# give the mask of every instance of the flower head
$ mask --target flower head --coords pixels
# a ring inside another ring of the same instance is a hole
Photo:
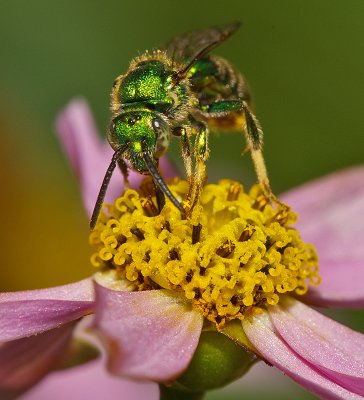
[[[196,348],[198,354],[207,329],[222,337],[227,337],[279,369],[317,395],[326,398],[362,398],[364,394],[364,336],[333,321],[295,299],[292,295],[321,304],[363,307],[364,300],[359,285],[364,273],[358,267],[364,256],[357,244],[363,239],[363,220],[350,217],[364,206],[364,193],[356,189],[364,176],[364,167],[339,175],[341,189],[355,205],[355,210],[347,207],[348,201],[340,202],[340,196],[328,197],[329,189],[337,187],[337,177],[333,177],[283,197],[304,210],[299,227],[305,240],[317,242],[323,284],[307,291],[307,283],[318,285],[317,257],[313,247],[304,243],[294,228],[295,214],[286,206],[268,204],[257,186],[245,193],[241,184],[226,180],[216,185],[206,185],[191,218],[186,221],[169,202],[159,214],[155,209],[152,190],[136,176],[132,186],[135,190],[126,191],[102,216],[90,239],[96,250],[91,262],[100,269],[93,278],[94,288],[90,290],[90,280],[84,281],[85,288],[62,300],[54,295],[65,290],[58,288],[15,294],[5,294],[0,300],[0,319],[8,321],[1,337],[0,357],[3,362],[6,346],[15,345],[18,338],[41,338],[52,332],[62,333],[62,326],[68,328],[77,319],[87,313],[94,313],[93,329],[97,331],[108,351],[108,368],[115,374],[143,380],[168,383],[178,378],[178,385],[186,385],[189,365],[194,365]],[[110,156],[105,157],[106,147],[94,137],[87,108],[82,101],[70,105],[60,119],[59,124],[65,147],[80,177],[86,209],[90,212],[96,197],[99,182],[94,181],[94,166],[106,165]],[[175,195],[183,198],[187,190],[185,181],[175,179],[170,186]],[[109,192],[111,197],[122,193],[115,177]],[[305,201],[315,217],[312,221],[305,211]],[[33,383],[45,373],[47,366],[27,386]],[[2,374],[0,378],[0,386],[6,386],[7,382]],[[345,224],[336,225],[338,221],[350,221],[351,229]],[[320,198],[326,201],[325,207],[320,206]],[[342,239],[347,247],[340,251]],[[44,347],[39,353],[40,360],[45,352]],[[242,356],[242,363],[252,363]],[[10,329],[16,319],[20,322]],[[198,390],[208,389],[201,384]],[[44,314],[36,318],[40,309]],[[28,365],[29,357],[22,366]]]
[[[244,318],[260,312],[268,305],[276,305],[283,293],[305,294],[308,289],[306,281],[316,286],[320,281],[318,274],[318,260],[313,247],[304,243],[292,225],[297,217],[286,205],[278,203],[272,207],[259,185],[253,187],[249,193],[245,193],[242,185],[233,181],[225,180],[215,184],[209,184],[203,188],[198,205],[194,209],[190,218],[185,218],[170,202],[158,213],[152,182],[146,180],[139,191],[127,190],[103,215],[89,238],[95,250],[91,261],[96,268],[115,271],[117,278],[128,282],[131,290],[150,290],[162,288],[179,292],[209,321],[220,331],[231,320]],[[168,185],[177,198],[184,198],[188,191],[188,182],[176,179]]]

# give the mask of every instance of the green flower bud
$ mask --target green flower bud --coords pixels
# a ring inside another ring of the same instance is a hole
[[[191,399],[201,399],[205,391],[222,387],[244,375],[257,360],[257,358],[223,334],[214,330],[202,331],[198,347],[188,368],[170,387],[161,389],[161,399],[182,399],[189,391],[189,396],[192,395]]]

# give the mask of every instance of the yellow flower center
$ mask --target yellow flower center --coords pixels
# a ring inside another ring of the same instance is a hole
[[[159,214],[150,187],[150,181],[144,183],[139,191],[128,190],[112,205],[107,207],[107,213],[101,215],[95,229],[90,236],[90,241],[95,250],[91,258],[92,265],[101,269],[113,269],[119,278],[131,282],[135,290],[149,290],[164,288],[179,291],[219,329],[223,328],[227,321],[261,311],[267,305],[277,305],[281,294],[291,292],[301,296],[308,291],[307,282],[313,285],[319,285],[318,260],[313,246],[303,242],[293,225],[297,216],[285,205],[278,202],[272,205],[264,195],[260,185],[254,185],[247,194],[240,183],[223,179],[217,184],[207,184],[202,190],[199,202],[188,219],[184,218],[176,207],[168,201]],[[176,179],[168,185],[176,197],[182,200],[186,197],[189,185],[186,181]]]

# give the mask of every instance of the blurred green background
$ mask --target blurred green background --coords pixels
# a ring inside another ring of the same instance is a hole
[[[225,57],[246,76],[254,95],[256,110],[265,132],[265,156],[273,188],[278,193],[314,178],[344,167],[362,163],[364,146],[363,77],[364,51],[364,1],[315,0],[207,1],[155,1],[151,2],[66,0],[49,2],[45,0],[21,1],[2,0],[0,7],[0,62],[1,206],[2,212],[0,290],[26,289],[66,283],[90,275],[89,251],[87,243],[88,221],[82,206],[76,180],[61,150],[54,133],[54,120],[60,109],[74,96],[84,96],[90,103],[100,130],[104,135],[109,119],[109,94],[114,78],[127,69],[131,58],[186,31],[237,20],[243,21],[243,28],[214,52]],[[250,183],[255,179],[249,156],[239,157],[245,141],[238,135],[211,138],[210,178],[231,177]],[[254,396],[287,399],[313,398],[291,383],[287,384],[274,397],[269,387],[259,389]],[[353,312],[335,315],[357,329],[364,330],[362,314]],[[231,399],[253,398],[252,392],[243,391],[239,396],[231,394]],[[228,398],[230,391],[210,395],[210,399]],[[178,147],[175,143],[171,151],[172,157],[179,159]]]

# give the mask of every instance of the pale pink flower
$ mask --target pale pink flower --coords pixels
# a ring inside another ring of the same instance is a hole
[[[106,344],[113,344],[108,356],[108,368],[114,374],[142,380],[165,382],[179,376],[187,367],[197,346],[203,322],[202,314],[186,306],[186,300],[166,290],[131,292],[125,287],[111,287],[108,282],[94,283],[94,293],[90,279],[58,288],[5,294],[0,295],[0,387],[27,387],[42,377],[56,359],[72,331],[75,320],[88,313],[95,313],[94,324]],[[290,298],[260,315],[242,322],[244,331],[263,359],[279,369],[310,391],[322,398],[359,399],[364,397],[364,336],[326,317],[298,300]],[[300,217],[299,229],[304,239],[316,245],[320,259],[320,271],[324,282],[317,288],[311,289],[302,301],[319,306],[351,307],[362,308],[364,304],[363,286],[364,238],[364,167],[360,166],[330,176],[305,185],[282,196],[282,200],[290,204]],[[81,99],[69,104],[60,116],[57,124],[61,141],[80,180],[84,204],[87,212],[91,213],[103,175],[111,158],[112,150],[99,139],[89,109]],[[108,191],[107,201],[112,201],[122,190],[122,176],[115,173]],[[21,345],[24,362],[17,363],[13,353],[6,350]],[[174,175],[167,161],[163,161],[161,167],[165,174]],[[47,354],[51,347],[45,342],[50,335],[57,335],[57,340],[48,339],[52,345],[51,358]],[[141,176],[131,173],[132,185],[138,186]],[[33,356],[36,342],[38,357]],[[37,368],[27,367],[31,361]],[[18,379],[9,379],[14,372]]]

